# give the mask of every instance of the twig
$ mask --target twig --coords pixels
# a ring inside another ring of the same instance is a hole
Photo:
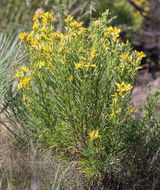
[[[85,3],[85,1],[83,2],[77,7],[73,10],[72,9],[71,15],[75,15],[80,12],[83,7]]]
[[[148,19],[149,17],[145,15],[142,14],[146,11],[145,10],[137,5],[136,6],[136,2],[135,4],[132,0],[128,0],[128,1],[136,10],[140,12],[143,17]]]
[[[92,5],[91,7],[92,3],[93,0],[90,0],[90,5],[91,3],[90,8],[90,27],[92,24]]]

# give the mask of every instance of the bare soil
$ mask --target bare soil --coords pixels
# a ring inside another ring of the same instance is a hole
[[[155,79],[153,78],[151,73],[147,73],[143,72],[142,73],[141,72],[137,78],[136,85],[133,91],[132,98],[132,102],[136,109],[140,112],[142,111],[144,106],[146,102],[149,91],[148,85],[150,84],[151,88],[151,92],[154,93],[159,87],[160,89],[160,76],[159,76]]]

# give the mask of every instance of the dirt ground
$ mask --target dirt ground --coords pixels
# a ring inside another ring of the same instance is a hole
[[[152,85],[151,86],[151,91],[152,93],[156,91],[159,87],[160,89],[160,76],[158,76],[155,80],[152,76],[152,74],[148,73],[146,73],[142,72],[142,74],[141,72],[137,78],[136,85],[133,91],[132,98],[132,102],[135,107],[137,110],[142,111],[143,109],[143,107],[146,102],[146,101],[148,94],[149,90],[148,88],[148,84]]]

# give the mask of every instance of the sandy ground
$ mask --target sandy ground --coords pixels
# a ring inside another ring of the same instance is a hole
[[[142,111],[143,107],[146,102],[146,101],[148,94],[149,90],[148,88],[148,84],[152,85],[151,86],[151,91],[152,93],[156,91],[159,87],[160,89],[160,77],[157,77],[155,80],[149,72],[146,76],[146,74],[142,73],[143,74],[139,74],[139,77],[138,75],[136,86],[133,91],[132,102],[136,109],[139,109],[137,110]]]

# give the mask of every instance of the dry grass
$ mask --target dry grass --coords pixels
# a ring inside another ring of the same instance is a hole
[[[32,141],[30,140],[23,149],[23,150],[13,144],[12,138],[8,136],[8,131],[2,127],[0,129],[0,190],[23,190],[21,189],[28,190],[56,190],[60,189],[69,190],[82,190],[89,189],[89,184],[83,174],[82,174],[75,168],[76,164],[71,164],[67,163],[65,164],[59,161],[53,157],[52,153],[48,151],[47,152],[41,151],[39,145],[33,145]]]

